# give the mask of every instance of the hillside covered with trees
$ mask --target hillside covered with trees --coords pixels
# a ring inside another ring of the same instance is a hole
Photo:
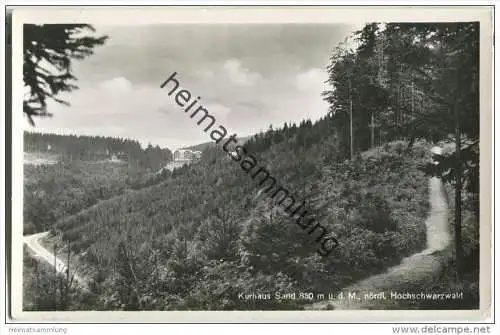
[[[434,142],[442,141],[454,144],[455,150],[437,158],[440,164],[428,166],[427,173],[438,176],[454,188],[453,205],[456,271],[460,274],[467,265],[463,253],[462,229],[463,203],[473,210],[477,226],[479,221],[479,22],[462,22],[458,23],[370,23],[354,35],[359,47],[354,50],[341,45],[333,53],[328,69],[332,90],[325,92],[325,98],[330,104],[341,146],[346,157],[352,157],[357,152],[394,139],[406,139],[410,148],[416,139],[424,139]]]
[[[267,199],[258,196],[259,189],[219,147],[206,151],[200,164],[174,171],[171,177],[157,185],[102,202],[59,223],[52,231],[61,235],[63,241],[70,241],[74,252],[81,255],[84,263],[89,265],[87,276],[99,278],[101,297],[115,297],[106,301],[96,300],[97,309],[179,309],[278,309],[296,307],[277,302],[250,303],[238,300],[238,293],[247,291],[274,292],[278,288],[322,291],[340,289],[344,284],[378,271],[385,266],[398,263],[400,259],[423,248],[425,244],[425,220],[427,204],[426,176],[416,166],[429,160],[428,148],[423,145],[408,154],[403,142],[391,144],[366,159],[359,155],[353,162],[329,156],[331,147],[324,142],[334,145],[335,137],[318,135],[319,142],[309,138],[307,150],[297,140],[301,131],[315,134],[331,120],[325,119],[316,125],[293,127],[286,138],[268,132],[252,143],[258,147],[274,143],[258,156],[273,174],[299,198],[306,199],[318,219],[339,236],[341,246],[324,259],[315,253],[315,247],[307,233],[296,226]]]
[[[53,226],[57,220],[61,220],[95,204],[101,200],[110,198],[154,183],[168,174],[156,175],[152,174],[173,159],[170,150],[150,145],[143,150],[137,141],[113,138],[33,133],[26,132],[24,139],[25,153],[35,153],[43,157],[54,157],[55,164],[24,164],[24,233],[29,234],[44,231]]]
[[[96,136],[74,135],[65,135],[45,133],[25,132],[24,139],[24,152],[31,152],[53,153],[59,157],[59,160],[68,161],[78,160],[85,161],[97,161],[109,159],[121,160],[129,166],[138,169],[156,171],[172,160],[172,154],[170,150],[166,148],[160,148],[158,145],[154,146],[150,143],[144,150],[138,141],[134,140],[119,138]]]

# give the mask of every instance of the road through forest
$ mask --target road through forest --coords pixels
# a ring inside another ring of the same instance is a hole
[[[65,274],[67,268],[65,263],[52,252],[48,250],[40,244],[39,240],[47,236],[49,232],[43,232],[35,234],[26,236],[23,237],[23,241],[33,253],[33,257],[44,260],[46,262],[55,267],[58,273]],[[85,284],[81,277],[71,271],[70,275],[74,275],[74,282],[80,285]]]

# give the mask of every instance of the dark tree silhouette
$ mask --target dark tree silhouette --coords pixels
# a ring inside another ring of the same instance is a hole
[[[46,109],[47,100],[50,99],[69,106],[69,103],[56,97],[61,92],[70,92],[78,88],[74,83],[77,79],[71,72],[72,60],[80,60],[92,54],[95,47],[104,44],[108,37],[104,36],[95,37],[88,34],[96,30],[88,24],[45,24],[41,25],[25,24],[23,32],[24,54],[23,77],[24,85],[27,90],[23,103],[23,111],[30,123],[34,125],[33,117],[41,117],[52,116]]]

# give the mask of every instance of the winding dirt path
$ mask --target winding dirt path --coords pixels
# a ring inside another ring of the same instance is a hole
[[[385,273],[375,275],[354,284],[342,290],[345,296],[349,292],[356,292],[356,299],[330,300],[320,301],[306,307],[307,310],[321,310],[330,305],[337,309],[386,309],[382,306],[397,305],[398,300],[391,300],[389,295],[391,291],[396,291],[400,288],[403,288],[432,278],[441,266],[441,262],[432,253],[445,249],[451,242],[451,235],[448,226],[447,214],[448,206],[445,198],[443,185],[440,179],[436,177],[432,177],[429,181],[429,202],[430,206],[428,218],[425,223],[427,230],[427,247],[422,251],[413,255],[403,259],[399,265],[388,269]],[[385,292],[385,299],[364,300],[364,294],[376,293]],[[432,151],[440,150],[435,147]]]

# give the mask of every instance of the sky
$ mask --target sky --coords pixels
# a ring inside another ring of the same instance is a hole
[[[70,107],[50,102],[47,110],[53,114],[52,118],[36,119],[35,129],[25,122],[25,130],[56,133],[111,136],[136,139],[143,145],[152,144],[173,149],[209,141],[210,137],[174,101],[160,85],[175,71],[181,87],[188,90],[194,97],[200,96],[199,105],[203,105],[229,133],[246,136],[268,129],[271,124],[276,128],[287,122],[299,122],[304,119],[317,120],[328,113],[328,105],[322,100],[321,93],[328,88],[325,83],[327,76],[325,70],[334,48],[354,31],[361,28],[362,24],[272,24],[267,25],[233,24],[197,24],[173,25],[164,24],[135,26],[95,26],[97,33],[110,36],[105,45],[96,48],[94,54],[83,60],[75,61],[73,67],[79,89],[61,97],[70,103]]]

